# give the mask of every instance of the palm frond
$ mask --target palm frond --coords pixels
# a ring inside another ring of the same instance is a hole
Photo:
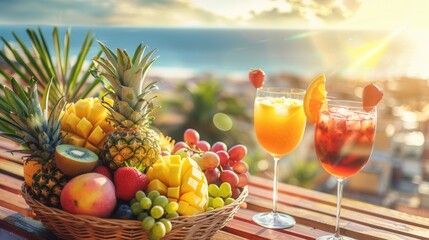
[[[32,69],[26,64],[25,63],[24,57],[21,56],[18,51],[16,51],[12,45],[5,39],[3,37],[1,38],[4,43],[6,48],[12,53],[15,58],[16,62],[24,68],[26,72],[32,72]],[[15,64],[9,59],[6,56],[3,52],[0,52],[1,57],[5,60],[5,62],[9,64],[12,69],[21,77],[25,78],[26,76],[24,72]],[[14,35],[15,37],[17,36],[15,35]]]
[[[30,85],[32,76],[37,80],[39,88],[39,94],[41,97],[49,82],[52,81],[52,86],[49,101],[50,107],[60,100],[63,96],[67,102],[74,102],[81,98],[87,97],[94,93],[102,87],[99,81],[94,80],[88,72],[86,61],[90,62],[88,55],[94,40],[94,36],[88,31],[82,43],[80,50],[76,54],[77,60],[72,64],[70,60],[70,52],[71,32],[70,28],[66,30],[63,40],[61,41],[58,27],[54,27],[52,33],[52,43],[50,43],[40,27],[37,30],[27,29],[26,32],[30,42],[28,47],[21,38],[17,34],[13,32],[14,39],[17,43],[17,47],[12,44],[3,37],[0,38],[4,45],[4,49],[0,51],[0,56],[11,69],[13,73],[9,75],[5,70],[0,70],[0,74],[8,81],[14,76],[22,85]],[[7,56],[6,51],[12,52],[12,56]]]

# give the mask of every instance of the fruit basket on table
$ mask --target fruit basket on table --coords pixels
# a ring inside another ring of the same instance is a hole
[[[57,236],[62,239],[144,239],[148,239],[148,234],[141,226],[141,221],[132,220],[107,219],[87,216],[71,214],[60,209],[48,207],[30,197],[24,184],[22,188],[22,194],[25,200],[35,213],[38,219]],[[225,226],[238,210],[248,194],[246,186],[238,198],[231,204],[224,207],[200,214],[187,217],[183,216],[171,219],[173,229],[162,239],[181,239],[209,239],[219,230]]]
[[[244,201],[248,193],[247,186],[248,167],[242,160],[246,152],[244,145],[237,145],[228,150],[224,144],[215,144],[210,148],[206,142],[198,142],[199,136],[196,131],[185,132],[184,141],[176,144],[150,126],[152,122],[151,112],[155,109],[151,92],[158,89],[154,83],[144,84],[144,78],[147,70],[157,58],[150,58],[154,51],[144,55],[145,46],[139,45],[132,58],[119,48],[116,53],[100,43],[106,58],[94,57],[95,69],[91,72],[99,82],[103,82],[104,92],[101,98],[83,97],[76,101],[65,98],[51,98],[51,92],[65,96],[64,87],[52,77],[44,84],[32,78],[27,82],[28,86],[10,77],[11,87],[5,86],[0,89],[0,136],[16,142],[26,148],[16,151],[24,154],[24,170],[25,182],[22,188],[22,196],[35,213],[37,218],[61,239],[133,239],[145,237],[153,239],[209,239],[231,219]],[[159,194],[148,207],[135,214],[133,206],[142,205],[142,196],[153,192]],[[122,205],[128,205],[133,216],[126,218],[115,216],[120,200]],[[137,174],[131,182],[123,171]],[[83,189],[78,187],[96,183],[95,188]],[[154,230],[156,226],[162,226],[163,235]],[[221,166],[221,159],[225,161],[232,161],[231,165],[225,163]],[[167,203],[157,202],[158,197],[165,199]],[[87,200],[99,205],[84,205]],[[157,220],[144,224],[149,217]],[[167,210],[171,202],[173,207],[174,211]],[[151,212],[156,207],[163,211]],[[137,190],[128,186],[138,186]]]

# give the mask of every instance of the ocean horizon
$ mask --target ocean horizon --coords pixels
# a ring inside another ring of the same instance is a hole
[[[160,56],[152,68],[160,70],[172,70],[192,74],[206,73],[231,74],[245,74],[252,68],[260,67],[268,74],[286,73],[306,77],[314,76],[322,72],[331,75],[348,78],[391,78],[408,76],[425,79],[429,77],[429,68],[425,67],[429,59],[429,47],[423,47],[429,39],[428,32],[421,33],[368,31],[310,30],[254,29],[167,28],[119,27],[91,26],[59,26],[61,40],[67,28],[71,28],[71,44],[70,54],[77,55],[86,33],[90,31],[94,36],[96,40],[102,42],[112,49],[119,48],[126,49],[131,55],[139,43],[148,44],[148,50],[157,49],[156,55]],[[13,37],[12,32],[18,35],[26,44],[30,43],[25,29],[31,28],[36,30],[39,26],[31,25],[0,25],[0,36],[10,42],[16,42]],[[51,43],[51,35],[53,26],[40,26],[45,35],[47,43]],[[89,59],[98,52],[100,48],[95,40],[88,56]],[[0,41],[0,49],[5,45]]]

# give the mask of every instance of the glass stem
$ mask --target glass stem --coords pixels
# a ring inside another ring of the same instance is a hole
[[[335,239],[340,239],[340,217],[341,207],[341,203],[343,188],[343,179],[339,178],[337,180],[337,195],[336,214],[336,218],[335,235]]]
[[[279,158],[274,157],[274,169],[273,186],[273,210],[272,208],[273,213],[277,213],[277,195],[278,191],[277,182],[278,163]]]

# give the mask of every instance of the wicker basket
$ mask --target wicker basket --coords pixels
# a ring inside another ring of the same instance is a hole
[[[27,203],[35,213],[37,218],[57,236],[62,239],[143,239],[147,239],[148,235],[141,227],[141,221],[131,220],[105,219],[89,216],[71,214],[60,209],[48,207],[37,201],[32,198],[27,191],[25,183],[22,187],[22,195]],[[171,220],[173,227],[172,231],[162,239],[193,239],[198,240],[205,239],[209,239],[220,229],[225,226],[238,210],[248,194],[248,190],[246,186],[238,198],[231,204],[219,209],[188,217],[182,216]]]

